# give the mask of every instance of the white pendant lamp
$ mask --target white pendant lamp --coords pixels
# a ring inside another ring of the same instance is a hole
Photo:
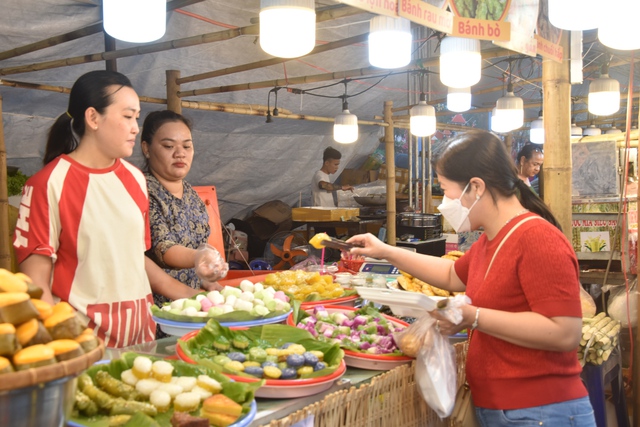
[[[458,112],[463,112],[468,111],[471,107],[471,97],[470,87],[460,88],[453,88],[449,87],[447,95],[447,109],[451,111]]]
[[[601,129],[597,128],[593,122],[592,123],[592,124],[584,130],[583,135],[586,136],[590,136],[601,135],[602,133]]]
[[[509,127],[509,130],[517,129],[523,126],[524,120],[523,100],[519,97],[515,96],[513,91],[513,87],[511,83],[509,83],[506,95],[498,99],[496,106],[496,112],[504,122],[505,126]]]
[[[615,125],[615,123],[614,123],[611,128],[606,131],[605,134],[618,134],[622,133],[622,130],[618,129]]]
[[[544,144],[545,139],[544,138],[544,124],[543,120],[542,111],[540,111],[538,118],[532,121],[530,127],[530,142],[537,144]]]
[[[411,59],[412,41],[412,37],[409,19],[384,16],[380,15],[372,18],[370,22],[369,45],[369,61],[372,66],[388,69],[403,67],[410,63]]]
[[[548,16],[551,24],[560,29],[573,31],[586,30],[597,28],[602,18],[603,2],[599,0],[548,0]]]
[[[480,81],[481,75],[481,49],[479,40],[447,36],[442,39],[440,49],[440,81],[446,86],[453,88],[463,88],[472,86]]]
[[[115,39],[133,43],[145,43],[157,40],[165,34],[166,28],[166,0],[103,0],[103,24],[105,32]]]
[[[624,50],[631,50],[640,49],[640,26],[637,21],[640,14],[640,1],[636,0],[610,0],[607,2],[606,13],[608,17],[602,17],[598,29],[598,37],[600,42],[606,46],[613,49]]]
[[[287,58],[292,58],[302,56],[310,52],[315,46],[315,33],[316,17],[314,0],[261,0],[259,18],[260,35],[259,39],[261,48],[267,53],[273,56]]]
[[[358,138],[359,134],[358,127],[358,121],[357,116],[349,112],[346,100],[343,104],[343,111],[335,117],[333,130],[334,140],[339,143],[346,144],[355,142]]]
[[[583,135],[583,129],[575,124],[575,119],[571,124],[571,136],[573,137],[577,136],[582,137]]]
[[[410,131],[412,135],[420,137],[427,137],[433,135],[436,131],[436,122],[435,107],[426,104],[426,97],[423,92],[420,96],[420,100],[418,104],[414,106],[410,109]]]
[[[608,68],[606,65],[602,67],[602,72],[600,77],[592,81],[589,86],[588,103],[588,112],[594,115],[603,116],[612,115],[620,109],[620,85],[618,81],[609,77],[608,72]]]
[[[506,124],[506,123],[503,119],[499,114],[495,107],[493,108],[490,119],[491,130],[496,133],[505,133],[511,130]]]

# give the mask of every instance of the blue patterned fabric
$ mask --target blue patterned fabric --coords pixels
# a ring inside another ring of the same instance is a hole
[[[187,182],[183,180],[183,199],[176,198],[151,174],[145,173],[149,196],[149,216],[152,246],[146,254],[172,277],[185,284],[195,289],[200,288],[200,280],[197,276],[194,268],[184,269],[178,269],[167,266],[163,261],[163,257],[167,250],[175,245],[180,245],[194,249],[207,242],[210,234],[209,219],[204,203],[195,190]],[[154,302],[160,306],[170,299],[154,293]]]

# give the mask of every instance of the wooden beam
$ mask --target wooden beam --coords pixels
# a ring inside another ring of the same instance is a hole
[[[297,84],[304,84],[358,77],[362,77],[372,75],[383,75],[383,71],[379,68],[371,66],[357,69],[313,75],[296,77],[289,77],[285,79],[280,79],[251,83],[245,83],[186,91],[182,91],[178,94],[181,98],[192,96],[239,91],[256,89],[261,88],[271,88],[277,86],[289,86]],[[409,66],[394,70],[395,72],[417,70],[437,66],[439,62],[439,57],[433,57],[426,59],[419,59],[412,62]],[[494,48],[482,52],[483,58],[492,58],[511,55],[513,52],[507,49],[499,48]]]
[[[385,149],[385,161],[387,170],[386,185],[387,201],[386,199],[387,231],[386,235],[388,244],[392,246],[396,246],[396,204],[395,173],[395,150],[394,123],[392,111],[393,101],[384,101],[384,122],[388,125],[385,129],[384,135]]]
[[[70,32],[55,36],[23,46],[0,52],[0,60],[4,60],[40,50],[74,40],[98,33],[103,31],[103,24],[101,20],[93,24]],[[167,3],[167,11],[173,10],[193,4],[199,3],[205,0],[174,0]]]
[[[10,247],[11,243],[9,240],[11,233],[9,229],[9,210],[7,180],[7,157],[4,134],[3,128],[2,99],[0,95],[0,182],[5,184],[0,186],[0,267],[11,271],[11,260]]]
[[[167,109],[179,114],[183,113],[182,112],[182,106],[179,98],[176,94],[179,92],[180,86],[177,81],[180,77],[180,71],[176,70],[166,70],[166,81],[167,103]]]
[[[177,83],[182,84],[221,76],[256,69],[262,68],[299,59],[301,58],[271,58],[269,59],[255,62],[227,68],[182,78],[178,79]],[[368,32],[360,35],[328,43],[324,45],[318,45],[308,54],[302,57],[303,58],[316,54],[362,42],[368,40]]]
[[[543,200],[549,207],[560,224],[565,235],[571,242],[572,236],[572,221],[571,198],[566,195],[572,184],[571,143],[570,133],[571,121],[571,86],[569,80],[569,62],[557,63],[549,59],[543,59],[543,78],[544,104],[545,162],[541,172],[542,176],[542,188]],[[564,32],[560,42],[566,52],[568,49],[568,33]]]

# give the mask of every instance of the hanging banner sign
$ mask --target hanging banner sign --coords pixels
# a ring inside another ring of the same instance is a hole
[[[511,23],[511,36],[509,42],[501,41],[494,41],[494,44],[529,56],[536,56],[537,52],[537,42],[533,35],[537,24],[539,8],[539,0],[511,0],[509,8],[505,20]]]
[[[511,24],[507,22],[482,20],[470,18],[462,18],[455,16],[452,35],[458,37],[470,38],[484,40],[497,41],[509,41],[511,33]]]
[[[380,15],[384,15],[392,17],[398,17],[398,4],[396,1],[384,0],[340,0],[340,3],[345,4],[374,13]]]
[[[400,0],[398,12],[399,16],[407,19],[413,22],[444,33],[451,34],[453,31],[454,21],[454,17],[453,13],[447,11],[432,5],[422,0]]]
[[[554,61],[558,63],[562,63],[563,59],[563,47],[557,44],[551,42],[547,40],[536,34],[535,37],[537,44],[537,53],[543,57]]]

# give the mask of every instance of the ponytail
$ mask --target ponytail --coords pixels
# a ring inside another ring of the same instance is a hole
[[[62,154],[68,154],[76,149],[79,144],[72,128],[75,122],[67,112],[59,116],[49,130],[43,161],[44,166]]]
[[[516,177],[516,186],[518,198],[523,206],[530,211],[539,215],[555,226],[562,232],[561,226],[547,206],[531,189],[525,182]]]

